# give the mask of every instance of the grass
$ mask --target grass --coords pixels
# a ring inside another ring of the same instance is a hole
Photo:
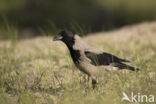
[[[87,81],[87,76],[85,75],[75,68],[70,57],[68,52],[63,43],[59,42],[55,43],[51,41],[53,37],[45,36],[39,37],[31,39],[21,40],[17,37],[9,40],[1,41],[0,42],[0,100],[1,104],[67,104],[84,104],[88,103],[93,104],[126,104],[130,102],[125,101],[121,101],[123,91],[128,95],[130,95],[132,91],[136,94],[148,95],[152,94],[152,95],[156,96],[156,63],[156,52],[155,35],[156,31],[154,30],[156,23],[142,23],[142,24],[131,26],[125,27],[121,29],[110,32],[99,33],[85,37],[84,39],[94,46],[102,49],[115,55],[131,60],[133,66],[139,67],[142,71],[135,72],[124,70],[109,72],[105,72],[99,76],[98,81],[98,85],[97,89],[93,90],[91,86],[91,81]],[[107,34],[109,35],[102,35]]]

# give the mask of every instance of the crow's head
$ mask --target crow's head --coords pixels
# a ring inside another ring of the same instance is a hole
[[[53,40],[54,41],[58,41],[58,40],[62,41],[67,44],[68,42],[69,44],[74,42],[75,38],[74,40],[75,32],[71,30],[61,30],[63,31],[59,32],[59,34],[54,37]]]

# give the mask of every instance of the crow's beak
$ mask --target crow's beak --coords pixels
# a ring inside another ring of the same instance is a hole
[[[63,37],[60,35],[56,35],[58,36],[54,36],[53,41],[57,41],[62,39]]]

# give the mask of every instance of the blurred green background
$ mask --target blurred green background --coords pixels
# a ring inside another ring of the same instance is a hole
[[[152,21],[156,19],[156,0],[0,0],[0,33],[1,37],[7,37],[7,33],[5,33],[5,30],[13,30],[18,29],[18,33],[21,37],[25,35],[40,35],[44,32],[48,32],[52,34],[54,34],[60,30],[60,29],[69,28],[76,30],[80,32],[82,31],[85,33],[94,32],[113,29],[120,27],[124,25],[136,23],[144,21]]]

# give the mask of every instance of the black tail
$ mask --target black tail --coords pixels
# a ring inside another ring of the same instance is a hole
[[[122,62],[131,62],[129,60],[123,59],[119,59],[121,63]]]
[[[129,65],[122,63],[115,63],[114,66],[119,68],[122,69],[128,69],[132,71],[139,71],[140,69],[139,68],[135,68]]]

